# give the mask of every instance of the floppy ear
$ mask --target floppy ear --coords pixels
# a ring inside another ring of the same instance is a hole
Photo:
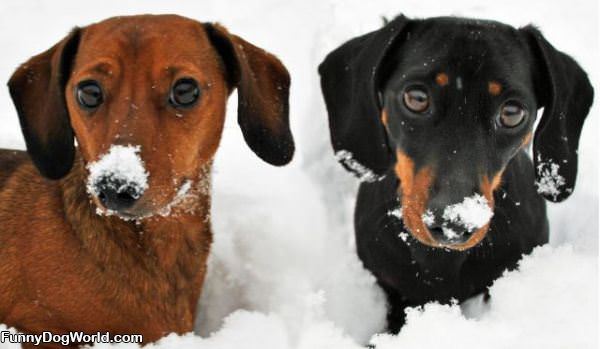
[[[48,50],[34,57],[19,67],[9,80],[8,85],[11,97],[16,108],[29,155],[41,174],[50,179],[59,179],[67,174],[72,167],[75,153],[73,132],[70,122],[65,97],[65,87],[70,75],[72,66],[79,42],[80,30],[76,28],[64,39]]]
[[[205,24],[204,26],[209,38],[223,60],[228,74],[228,81],[231,88],[238,88],[238,122],[242,130],[244,138],[249,147],[263,160],[273,165],[280,166],[289,163],[293,156],[295,148],[293,138],[289,124],[289,92],[290,80],[289,73],[281,62],[273,55],[228,32],[225,28],[217,24]]]
[[[380,29],[349,41],[329,54],[318,68],[321,78],[321,86],[328,112],[331,141],[338,160],[349,170],[365,181],[373,181],[379,179],[389,168],[394,161],[394,154],[389,145],[384,127],[381,122],[381,104],[379,100],[378,93],[381,72],[384,60],[389,50],[400,38],[409,20],[401,15]]]
[[[539,192],[548,200],[555,202],[563,201],[571,194],[575,186],[578,157],[577,152],[580,135],[586,117],[593,101],[594,92],[586,74],[578,64],[569,56],[555,49],[542,35],[536,28],[529,26],[521,29],[527,39],[534,57],[533,68],[536,99],[539,105],[544,107],[544,111],[535,133],[534,144],[534,159],[536,171],[536,184]]]

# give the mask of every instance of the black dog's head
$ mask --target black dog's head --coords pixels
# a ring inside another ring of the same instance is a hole
[[[513,156],[533,140],[537,191],[550,201],[561,201],[568,197],[574,188],[577,170],[577,147],[582,126],[593,99],[593,90],[585,73],[573,59],[555,49],[533,26],[517,29],[495,22],[446,17],[412,21],[401,15],[379,30],[351,40],[329,54],[319,68],[322,79],[322,87],[329,115],[332,143],[337,156],[344,166],[364,180],[373,181],[388,173],[394,173],[398,178],[404,224],[415,238],[429,246],[441,246],[462,250],[476,245],[486,234],[494,204],[493,192],[500,185],[504,169]],[[538,109],[543,107],[544,111],[534,136],[533,129]],[[469,217],[468,210],[480,210],[476,217]]]

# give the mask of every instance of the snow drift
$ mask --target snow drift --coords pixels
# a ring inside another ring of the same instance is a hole
[[[316,67],[325,54],[346,40],[381,26],[381,16],[392,17],[402,11],[408,16],[458,15],[494,19],[516,25],[537,24],[552,44],[575,57],[596,82],[598,75],[597,2],[582,0],[559,2],[512,0],[486,3],[476,0],[429,1],[418,0],[365,2],[357,0],[291,1],[157,1],[112,0],[99,3],[79,3],[42,0],[32,2],[4,2],[0,4],[0,46],[9,47],[0,58],[0,80],[6,81],[14,69],[29,57],[51,46],[73,27],[119,14],[175,13],[205,21],[218,21],[240,36],[277,54],[290,70],[292,78],[290,119],[297,142],[298,155],[290,166],[276,169],[261,162],[245,145],[236,123],[236,97],[232,96],[222,142],[213,171],[213,219],[215,237],[205,289],[199,307],[196,335],[168,336],[150,348],[254,348],[269,349],[360,348],[371,341],[379,348],[597,348],[597,267],[598,221],[597,150],[598,107],[594,105],[581,139],[578,185],[572,197],[563,204],[549,205],[552,242],[522,259],[519,271],[509,272],[491,287],[491,301],[485,305],[478,297],[461,306],[431,304],[409,311],[408,323],[397,337],[379,333],[385,326],[385,300],[372,275],[365,271],[355,253],[352,224],[352,208],[358,181],[339,166],[330,147],[325,108],[321,98]],[[5,89],[0,89],[0,146],[24,148],[17,117]],[[1,342],[0,348],[18,347]],[[133,345],[119,345],[123,348],[137,348]]]

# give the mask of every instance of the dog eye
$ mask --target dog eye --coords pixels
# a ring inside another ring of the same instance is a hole
[[[419,87],[409,87],[404,91],[403,98],[404,103],[406,107],[410,110],[414,112],[420,113],[426,111],[429,106],[429,96],[427,92],[423,88]]]
[[[170,104],[176,107],[181,108],[191,107],[198,99],[200,95],[200,91],[197,83],[194,79],[188,78],[183,78],[176,81],[171,90],[169,100]]]
[[[527,113],[526,109],[519,103],[514,101],[509,101],[504,104],[501,108],[499,113],[498,122],[500,126],[508,128],[513,128],[521,124],[526,117]]]
[[[85,109],[94,109],[101,105],[103,101],[103,94],[102,89],[97,81],[91,80],[81,81],[77,86],[76,93],[77,100],[80,105]]]

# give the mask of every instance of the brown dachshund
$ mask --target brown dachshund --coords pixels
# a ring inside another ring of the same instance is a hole
[[[247,144],[264,161],[279,166],[289,162],[295,150],[288,119],[289,73],[277,58],[215,24],[204,24],[175,15],[116,17],[72,32],[52,48],[30,59],[15,72],[8,84],[26,142],[27,152],[0,149],[0,322],[26,333],[82,331],[89,333],[108,331],[112,334],[141,333],[145,342],[155,341],[166,334],[192,332],[197,302],[202,288],[211,241],[210,212],[210,176],[212,160],[222,135],[227,97],[235,87],[238,91],[238,120]]]

